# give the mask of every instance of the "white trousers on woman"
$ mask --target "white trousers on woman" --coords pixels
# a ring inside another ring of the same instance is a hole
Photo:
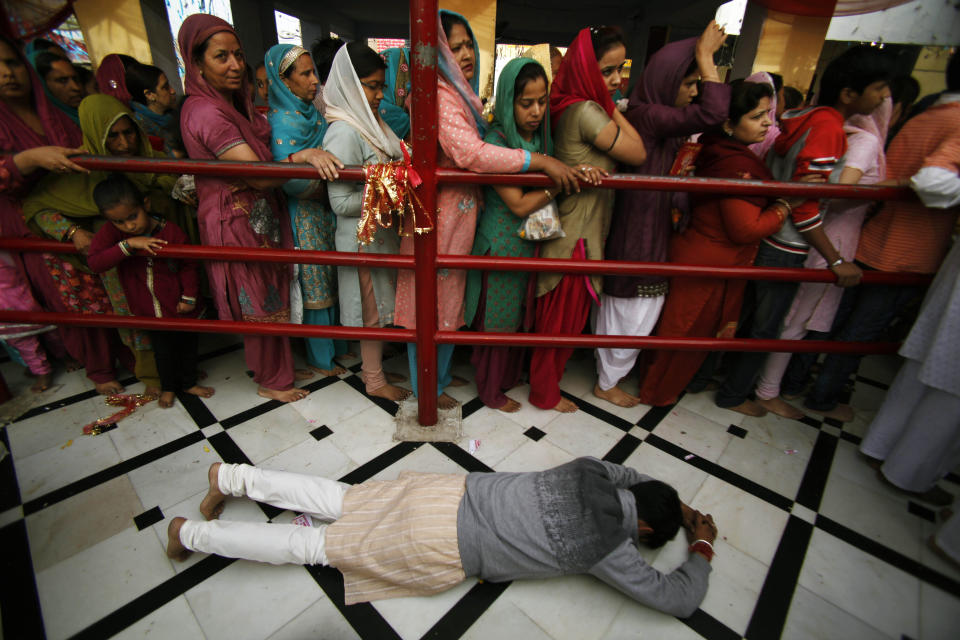
[[[180,530],[180,541],[189,550],[276,564],[327,564],[325,549],[326,525],[311,527],[289,524],[254,523],[216,520],[210,521],[186,520]],[[308,514],[312,517],[329,522],[342,517],[343,497],[349,485],[321,477],[278,471],[265,470],[242,464],[237,465],[222,463],[218,473],[219,491],[231,496],[246,497],[281,508]]]
[[[601,294],[601,303],[595,317],[595,334],[603,335],[647,336],[651,334],[659,318],[666,296],[623,298]],[[641,349],[597,348],[597,361],[598,383],[601,390],[607,391],[617,385],[632,369]]]

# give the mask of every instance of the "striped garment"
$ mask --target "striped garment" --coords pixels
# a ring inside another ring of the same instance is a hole
[[[931,209],[915,201],[887,201],[881,210],[863,226],[856,259],[873,268],[885,271],[935,273],[946,255],[958,211],[956,207],[948,209]],[[923,167],[939,167],[955,172],[960,171],[960,101],[932,107],[908,121],[892,142],[887,153],[887,178],[898,179],[912,177]]]
[[[374,481],[352,487],[345,493],[342,517],[328,527],[326,534],[326,553],[330,565],[340,570],[344,576],[346,604],[398,597],[430,595],[447,589],[464,580],[457,535],[457,518],[459,506],[465,490],[465,476],[409,472],[405,471],[394,481]]]

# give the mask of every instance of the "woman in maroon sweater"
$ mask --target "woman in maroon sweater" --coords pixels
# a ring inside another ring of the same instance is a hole
[[[197,297],[199,288],[198,264],[193,260],[163,259],[156,257],[166,243],[185,244],[189,242],[185,232],[173,223],[149,215],[150,202],[124,174],[113,174],[95,187],[93,197],[101,213],[110,223],[102,226],[92,239],[87,260],[88,266],[98,274],[116,267],[128,303],[133,314],[152,317],[198,317]],[[197,361],[198,339],[196,334],[166,331],[151,331],[150,335],[161,383],[160,407],[171,408],[177,391],[204,397],[213,396],[214,388],[197,385]],[[138,249],[147,255],[135,254]]]

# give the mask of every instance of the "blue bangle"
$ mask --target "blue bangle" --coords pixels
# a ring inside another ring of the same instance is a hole
[[[520,172],[525,172],[529,169],[532,159],[532,154],[528,150],[524,150],[524,162]]]

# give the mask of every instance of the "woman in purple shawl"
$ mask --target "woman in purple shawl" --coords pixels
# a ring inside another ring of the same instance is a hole
[[[632,92],[626,117],[642,137],[647,153],[645,164],[629,168],[634,174],[667,175],[685,138],[719,124],[726,118],[730,95],[730,88],[721,82],[712,56],[726,38],[723,30],[712,20],[701,36],[668,44],[652,56]],[[605,259],[652,262],[665,262],[672,228],[670,212],[674,194],[667,191],[618,191],[604,255]],[[605,276],[596,325],[596,334],[646,336],[655,328],[667,291],[667,278],[663,276]],[[597,355],[598,382],[594,394],[619,406],[635,406],[640,400],[621,389],[617,384],[633,369],[639,349],[600,348]],[[698,105],[691,102],[697,93],[697,80],[703,80],[703,91]]]
[[[7,237],[27,237],[31,235],[22,218],[20,202],[37,180],[48,172],[87,171],[68,159],[71,154],[83,153],[81,130],[68,116],[52,104],[44,91],[42,82],[14,42],[0,35],[0,235]],[[0,303],[4,309],[38,311],[49,300],[57,300],[59,296],[44,264],[42,254],[29,252],[21,254],[6,254],[0,262],[1,269]],[[68,343],[86,330],[73,327],[63,327],[59,333]],[[40,371],[35,371],[31,358],[18,343],[18,349],[30,365],[33,374],[49,376],[49,363]],[[47,346],[53,348],[56,356],[64,356],[63,348],[59,341],[47,339]],[[33,389],[39,391],[49,385],[49,378],[37,382]],[[34,337],[30,347],[39,359],[42,353]]]
[[[224,20],[204,13],[189,16],[182,25],[177,40],[185,66],[185,102],[180,115],[185,147],[190,158],[253,162],[273,160],[269,144],[269,122],[253,108],[243,51],[234,29]],[[289,217],[280,207],[273,189],[286,181],[251,178],[244,179],[196,176],[200,238],[204,245],[246,247],[293,248]],[[221,318],[254,322],[290,322],[291,265],[282,264],[207,261],[206,266],[216,307]],[[289,340],[285,337],[244,336],[245,356],[248,367],[253,371],[259,395],[286,403],[304,398],[309,393],[294,386],[295,379],[313,376],[308,372],[295,372]],[[322,165],[316,149],[304,149],[290,155],[286,161]],[[337,171],[328,168],[322,177],[334,179]]]

